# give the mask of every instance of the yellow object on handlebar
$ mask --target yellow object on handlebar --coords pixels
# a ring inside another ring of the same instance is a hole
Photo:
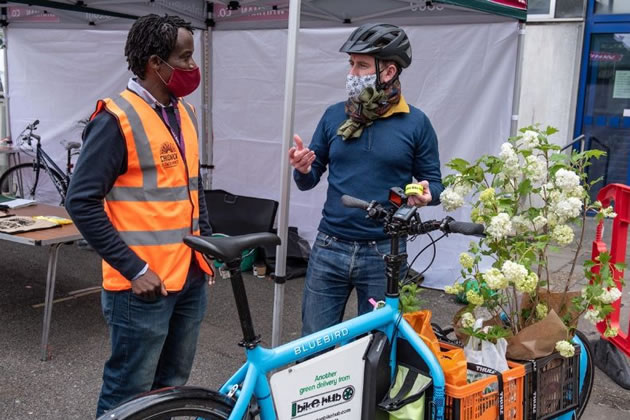
[[[420,197],[423,193],[423,185],[419,184],[407,184],[405,187],[405,195],[410,196],[415,195]]]

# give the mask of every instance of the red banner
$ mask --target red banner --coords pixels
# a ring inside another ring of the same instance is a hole
[[[527,0],[489,0],[490,2],[499,4],[505,6],[515,8],[522,10],[527,10]]]

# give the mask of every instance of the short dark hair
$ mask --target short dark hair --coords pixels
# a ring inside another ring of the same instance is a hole
[[[144,79],[145,73],[146,65],[151,55],[156,55],[166,61],[176,44],[179,27],[188,30],[192,35],[193,29],[190,23],[176,16],[149,14],[136,20],[129,31],[125,47],[125,56],[127,57],[128,67],[133,73],[141,79]]]

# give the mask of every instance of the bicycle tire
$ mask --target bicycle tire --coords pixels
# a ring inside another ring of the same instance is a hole
[[[587,355],[587,362],[586,371],[583,384],[579,394],[579,404],[576,410],[576,418],[580,419],[584,412],[590,398],[594,380],[594,372],[593,351],[589,341],[585,334],[578,330],[574,332],[582,342]]]
[[[55,184],[63,186],[64,194],[61,194],[61,203],[63,204],[66,189],[64,177],[51,167],[48,171],[43,164],[39,164],[39,176],[35,185],[30,185],[35,182],[35,164],[31,163],[21,163],[7,169],[0,177],[0,194],[4,195],[8,197],[29,199],[33,200],[37,200],[37,191],[47,190],[59,192],[55,186]],[[13,181],[16,179],[21,180],[20,191],[18,191],[18,185]]]
[[[215,391],[196,387],[173,387],[154,391],[141,395],[107,412],[98,419],[103,420],[160,420],[183,419],[227,420],[233,408],[234,401]]]

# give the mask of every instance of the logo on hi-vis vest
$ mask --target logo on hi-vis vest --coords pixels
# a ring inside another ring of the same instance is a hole
[[[293,402],[291,409],[291,418],[301,417],[301,416],[326,409],[341,404],[349,402],[353,397],[355,393],[355,388],[352,386],[347,386],[311,397]]]
[[[164,142],[160,147],[160,161],[163,168],[170,168],[176,166],[179,158],[176,146],[171,142]]]

